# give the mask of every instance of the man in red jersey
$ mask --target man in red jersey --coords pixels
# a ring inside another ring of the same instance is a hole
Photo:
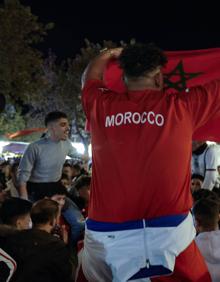
[[[194,242],[195,231],[190,210],[192,203],[190,191],[190,170],[192,135],[195,130],[212,118],[220,114],[220,81],[214,81],[203,86],[195,87],[186,92],[168,95],[163,90],[163,77],[161,69],[166,63],[166,58],[163,52],[156,46],[152,44],[136,44],[109,50],[103,52],[90,63],[83,76],[83,93],[82,100],[85,113],[91,129],[92,142],[93,168],[89,213],[86,226],[85,241],[82,263],[84,273],[89,281],[125,281],[153,277],[151,281],[188,281],[207,282],[211,281],[207,268]],[[127,89],[125,93],[117,94],[106,88],[103,82],[103,74],[110,59],[118,59],[123,72],[123,76]]]

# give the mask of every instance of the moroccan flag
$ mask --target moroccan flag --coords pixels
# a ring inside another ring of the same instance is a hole
[[[213,49],[185,51],[171,51],[165,52],[168,58],[168,63],[166,67],[163,71],[164,73],[165,91],[168,93],[183,91],[190,87],[197,85],[201,85],[214,79],[220,79],[220,48],[215,48]],[[104,80],[107,88],[109,88],[120,94],[126,90],[125,86],[122,79],[122,71],[119,67],[117,61],[110,61],[107,67],[104,76]],[[212,120],[196,131],[193,137],[194,140],[207,141],[205,140],[220,142],[220,118]]]

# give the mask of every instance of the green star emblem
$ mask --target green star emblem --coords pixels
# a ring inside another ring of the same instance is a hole
[[[179,92],[185,90],[187,87],[187,81],[196,77],[202,74],[202,72],[194,73],[188,73],[184,71],[184,68],[182,60],[181,60],[172,71],[166,74],[164,74],[164,81],[165,85],[164,90],[171,89],[173,89]]]

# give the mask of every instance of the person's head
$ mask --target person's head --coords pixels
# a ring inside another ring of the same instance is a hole
[[[62,184],[58,183],[54,185],[53,189],[51,189],[47,192],[45,193],[45,197],[49,198],[54,201],[58,203],[59,209],[59,211],[60,213],[65,203],[65,202],[67,191],[66,189]]]
[[[192,152],[196,151],[198,148],[206,143],[206,141],[197,141],[193,140],[192,143]]]
[[[66,174],[64,173],[62,173],[60,181],[61,181],[61,183],[67,190],[71,188],[72,179]]]
[[[51,139],[55,141],[65,140],[68,138],[70,127],[69,128],[69,123],[67,117],[68,116],[64,113],[59,111],[55,111],[47,114],[47,115],[45,118],[45,125],[48,129]]]
[[[211,231],[218,230],[219,214],[220,205],[219,201],[208,198],[203,198],[196,202],[193,208],[193,213],[195,220],[196,229],[198,233],[207,231]]]
[[[79,196],[84,199],[86,203],[88,203],[90,195],[90,189],[91,177],[86,175],[81,175],[77,180],[74,186],[77,191]]]
[[[71,164],[67,163],[66,162],[63,166],[62,172],[67,175],[68,175],[68,177],[72,179],[73,176],[73,172]]]
[[[33,223],[33,227],[36,228],[42,229],[50,233],[57,221],[57,218],[59,214],[59,204],[51,199],[41,199],[33,204],[33,206],[31,210],[31,218]]]
[[[82,168],[80,165],[81,164],[75,163],[77,164],[73,164],[72,169],[72,173],[73,177],[79,176],[81,174]]]
[[[3,224],[5,224],[13,226],[20,230],[27,229],[31,228],[31,223],[30,212],[32,207],[32,203],[26,200],[18,198],[9,198],[4,201],[0,209],[0,216]]]
[[[135,44],[127,45],[122,51],[118,59],[121,67],[124,73],[124,79],[129,89],[129,84],[133,83],[132,84],[138,88],[142,85],[146,86],[146,88],[150,88],[163,89],[163,78],[162,74],[161,69],[167,63],[167,59],[165,55],[162,50],[152,43],[146,44],[141,44],[137,43]]]
[[[215,200],[218,200],[218,196],[212,191],[205,189],[200,189],[196,191],[195,190],[192,194],[193,200],[194,203],[201,199],[207,198]]]
[[[191,191],[192,193],[199,190],[200,189],[201,189],[204,179],[205,178],[201,175],[197,174],[193,174],[191,177]]]

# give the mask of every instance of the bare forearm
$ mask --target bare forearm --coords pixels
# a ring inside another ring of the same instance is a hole
[[[122,50],[122,48],[116,48],[114,49],[110,49],[106,51],[103,52],[99,55],[92,61],[90,63],[87,67],[83,74],[82,79],[82,87],[83,87],[87,80],[95,79],[102,80],[103,78],[103,74],[106,66],[109,60],[114,58],[118,58]]]
[[[26,183],[23,183],[19,185],[19,196],[24,199],[28,199],[27,187]]]

